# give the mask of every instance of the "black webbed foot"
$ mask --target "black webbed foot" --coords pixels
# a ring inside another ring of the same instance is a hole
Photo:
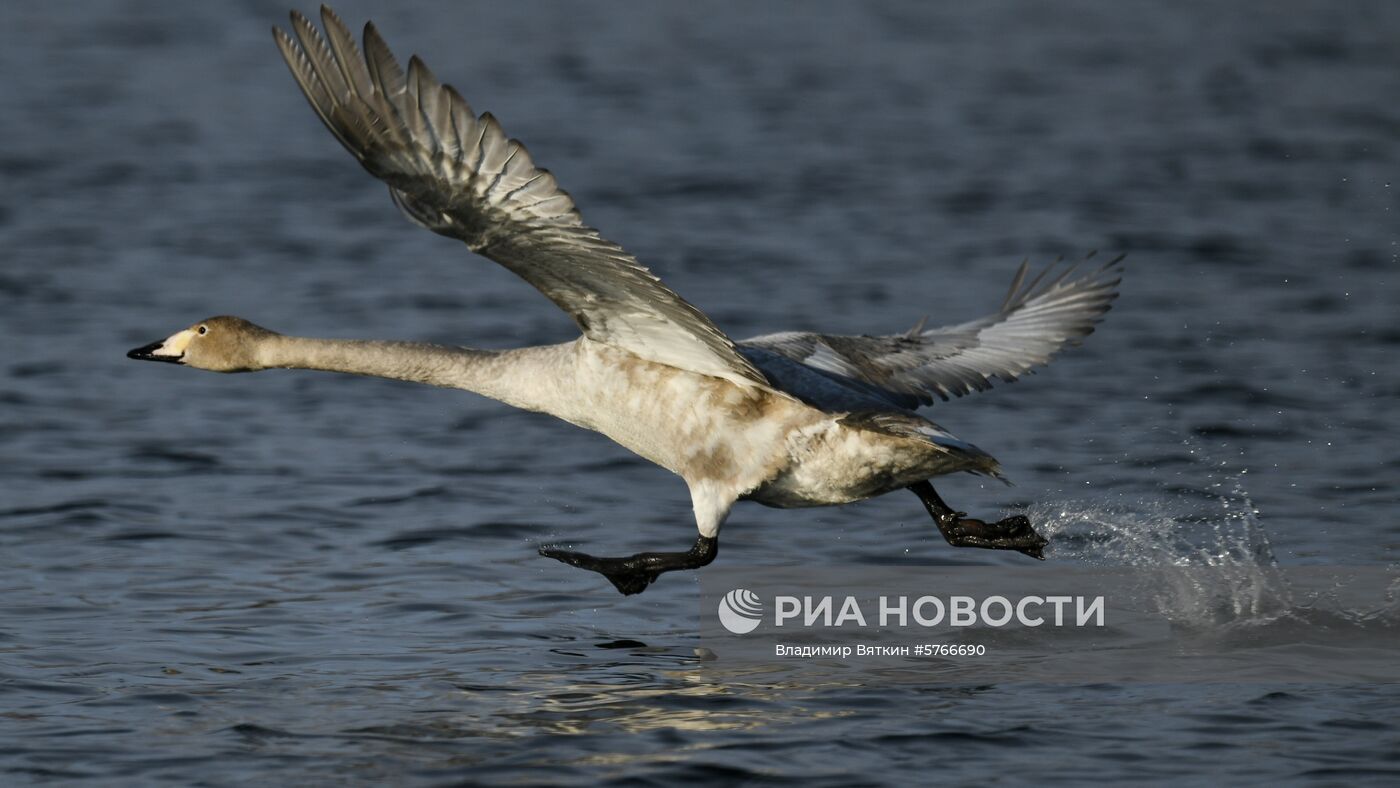
[[[1014,550],[1039,560],[1044,560],[1043,549],[1048,543],[1047,539],[1035,532],[1028,518],[1023,515],[1014,515],[993,523],[967,517],[965,512],[955,511],[945,504],[926,480],[909,487],[920,499],[949,544],[959,547],[973,547]]]
[[[660,575],[659,571],[648,572],[642,569],[630,558],[619,558],[597,557],[583,553],[542,546],[538,551],[541,556],[553,558],[570,565],[602,574],[624,595],[634,595],[642,592]]]
[[[1027,516],[1015,515],[993,523],[989,523],[971,518],[958,517],[946,526],[940,521],[940,529],[948,542],[955,546],[1014,550],[1039,560],[1044,560],[1043,550],[1049,541],[1034,531]]]
[[[642,592],[663,572],[682,569],[695,569],[709,564],[717,554],[717,539],[700,536],[690,550],[685,552],[657,552],[641,553],[626,557],[597,557],[583,553],[548,547],[539,547],[539,554],[584,569],[602,574],[624,595],[634,595]]]

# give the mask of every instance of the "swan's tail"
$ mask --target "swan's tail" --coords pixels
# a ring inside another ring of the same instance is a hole
[[[857,412],[846,415],[840,421],[844,426],[916,441],[936,447],[945,461],[936,473],[948,473],[963,471],[996,479],[1008,485],[1012,484],[1004,475],[998,461],[980,448],[955,436],[938,425],[915,414],[891,411],[887,412]]]

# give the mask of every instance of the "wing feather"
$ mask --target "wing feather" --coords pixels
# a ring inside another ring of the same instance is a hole
[[[880,336],[848,336],[790,332],[761,336],[740,343],[740,349],[755,359],[754,351],[767,351],[800,363],[849,386],[878,394],[894,407],[909,408],[932,403],[934,396],[945,399],[991,388],[993,378],[1011,382],[1035,366],[1046,364],[1055,353],[1088,335],[1116,297],[1122,269],[1120,257],[1086,275],[1073,279],[1074,266],[1050,276],[1057,266],[1052,264],[1027,283],[1028,264],[1022,263],[998,312],[967,323],[926,330],[920,325],[903,334]]]
[[[652,361],[744,383],[767,385],[767,379],[703,313],[677,295],[627,252],[582,222],[572,199],[548,172],[537,167],[525,146],[509,137],[489,112],[476,117],[470,105],[450,86],[443,86],[416,55],[404,71],[372,24],[366,24],[360,50],[340,18],[323,6],[321,16],[326,36],[298,12],[291,13],[292,36],[274,28],[275,39],[296,81],[322,122],[368,171],[388,184],[395,203],[413,222],[466,243],[469,248],[515,272],[571,315],[587,338],[620,347]]]

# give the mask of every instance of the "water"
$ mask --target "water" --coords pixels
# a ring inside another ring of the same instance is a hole
[[[0,398],[0,761],[7,782],[266,784],[768,780],[808,784],[898,782],[936,774],[953,782],[1394,781],[1398,774],[1395,686],[1359,683],[1047,685],[856,680],[818,684],[735,673],[696,657],[696,580],[672,574],[639,598],[620,598],[598,578],[534,556],[536,545],[559,540],[605,554],[683,547],[694,533],[683,484],[594,435],[457,392],[302,372],[225,377],[125,360],[123,352],[208,315],[232,312],[284,332],[513,346],[567,339],[570,321],[514,277],[406,223],[312,117],[266,32],[286,18],[279,2],[107,3],[7,7],[0,35],[6,141],[0,153],[0,322],[6,337]],[[997,303],[1019,259],[1128,251],[1130,266],[1117,307],[1089,342],[1025,382],[931,409],[932,418],[999,457],[1016,488],[951,478],[939,487],[950,503],[977,514],[1026,508],[1053,534],[1051,560],[1070,566],[1226,566],[1205,596],[1256,616],[1231,579],[1278,564],[1393,567],[1400,545],[1394,452],[1400,195],[1400,8],[1391,3],[966,5],[378,4],[361,0],[338,9],[354,23],[372,16],[402,56],[416,50],[479,108],[492,110],[577,197],[586,215],[738,338],[791,327],[867,333],[972,317]],[[910,494],[842,508],[787,512],[741,504],[725,528],[723,565],[1017,564],[1021,556],[948,549]],[[1314,676],[1322,661],[1303,624],[1263,629],[1274,666]]]

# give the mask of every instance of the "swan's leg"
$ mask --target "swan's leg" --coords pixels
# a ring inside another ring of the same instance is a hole
[[[736,498],[706,481],[691,485],[692,496],[699,535],[690,550],[683,552],[647,552],[625,557],[601,557],[549,547],[539,548],[539,554],[574,566],[603,574],[624,596],[642,593],[662,572],[699,568],[710,564],[717,555],[719,530]]]
[[[1014,550],[1043,561],[1043,548],[1048,544],[1048,540],[1036,533],[1025,515],[1015,515],[993,523],[967,518],[965,513],[952,510],[939,496],[928,481],[923,481],[907,487],[917,495],[949,544],[958,547],[973,547]]]
[[[662,572],[685,569],[695,569],[710,564],[718,553],[718,538],[699,536],[690,550],[683,552],[652,552],[640,553],[627,557],[601,557],[544,546],[538,550],[540,555],[556,559],[565,563],[602,574],[625,596],[643,592]]]

